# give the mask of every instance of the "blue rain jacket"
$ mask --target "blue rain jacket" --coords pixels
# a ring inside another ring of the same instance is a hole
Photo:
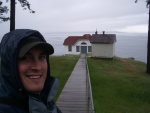
[[[51,76],[50,75],[50,69],[49,60],[47,61],[48,63],[48,67],[47,78],[45,83],[44,88],[40,94],[41,95],[35,95],[31,94],[25,90],[19,78],[18,71],[17,61],[18,57],[18,53],[21,46],[22,40],[27,40],[25,39],[32,36],[40,38],[43,42],[47,42],[39,32],[35,30],[23,29],[19,29],[10,32],[4,35],[1,42],[0,47],[1,64],[0,65],[0,113],[61,113],[61,112],[56,105],[54,101],[54,96],[56,95],[59,85],[59,81],[55,78]]]

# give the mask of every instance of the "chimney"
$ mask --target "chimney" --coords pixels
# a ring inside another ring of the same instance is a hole
[[[97,29],[95,33],[97,36],[98,31],[97,33]]]
[[[103,36],[105,33],[105,31],[103,31]]]

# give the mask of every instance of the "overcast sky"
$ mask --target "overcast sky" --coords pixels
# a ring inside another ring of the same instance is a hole
[[[30,11],[28,10],[23,10],[23,9],[20,5],[20,3],[16,0],[17,1],[16,10],[16,29],[25,28],[38,30],[43,33],[52,32],[72,32],[87,31],[92,32],[96,30],[101,31],[115,31],[131,33],[147,33],[148,27],[148,13],[149,11],[147,7],[146,9],[146,0],[138,0],[138,3],[135,3],[135,0],[42,0],[44,1],[36,0],[27,0],[29,1],[31,5],[31,9],[35,10],[37,12],[33,14],[28,12]],[[2,36],[6,33],[9,32],[9,22],[2,22],[4,23],[0,23],[0,36]],[[5,4],[9,6],[9,3]],[[5,0],[1,0],[4,1],[5,3]]]

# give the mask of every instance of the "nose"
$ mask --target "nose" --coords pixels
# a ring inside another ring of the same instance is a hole
[[[38,58],[34,58],[32,61],[31,69],[40,70],[41,69],[41,65],[39,59]]]

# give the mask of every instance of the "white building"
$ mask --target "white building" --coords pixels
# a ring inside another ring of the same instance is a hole
[[[90,39],[91,35],[90,34],[86,34],[82,36],[70,36],[66,38],[63,44],[64,45],[65,53],[66,54],[77,54],[75,55],[82,53],[91,53],[91,46]]]
[[[107,58],[113,58],[115,54],[115,50],[116,36],[115,34],[105,34],[104,30],[103,33],[104,34],[97,34],[97,30],[95,33],[96,34],[93,34],[90,40],[90,41],[92,44],[92,50],[91,57]]]
[[[114,34],[105,34],[104,30],[102,34],[97,34],[97,30],[94,35],[93,33],[92,36],[90,34],[86,34],[82,36],[70,36],[65,39],[63,44],[65,49],[65,54],[74,54],[76,55],[82,53],[90,53],[91,55],[91,57],[106,58],[113,58],[115,55],[115,51],[116,35]]]

